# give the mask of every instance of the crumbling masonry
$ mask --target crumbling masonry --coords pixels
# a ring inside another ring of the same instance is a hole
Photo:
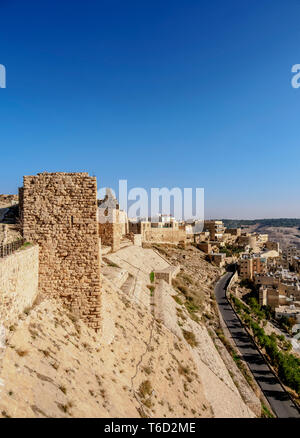
[[[99,226],[98,224],[99,235],[101,239],[101,244],[107,246],[111,247],[112,252],[118,251],[120,249],[120,245],[122,234],[122,226],[120,222],[120,214],[119,205],[117,200],[114,196],[110,189],[107,189],[105,199],[98,201],[98,218]]]
[[[97,218],[97,183],[95,177],[91,177],[86,173],[40,173],[35,176],[25,176],[23,180],[23,188],[19,190],[20,200],[20,215],[24,239],[39,244],[39,292],[50,296],[59,297],[68,307],[91,327],[97,330],[100,328],[100,306],[101,302],[100,287],[100,251]]]

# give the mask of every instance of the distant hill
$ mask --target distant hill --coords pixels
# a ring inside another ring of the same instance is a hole
[[[254,225],[258,225],[260,227],[289,227],[287,228],[298,227],[300,230],[300,219],[294,218],[279,218],[277,219],[261,219],[249,220],[227,219],[223,219],[224,225],[229,228],[246,227]]]
[[[283,249],[289,246],[295,246],[300,248],[300,219],[288,218],[281,218],[277,219],[267,219],[245,220],[232,220],[224,219],[223,222],[227,228],[233,228],[240,227],[246,232],[256,232],[269,235],[269,240],[275,241],[279,242],[281,248]]]

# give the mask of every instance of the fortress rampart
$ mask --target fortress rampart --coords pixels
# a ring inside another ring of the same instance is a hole
[[[27,241],[39,244],[39,292],[46,295],[60,298],[72,311],[85,321],[88,325],[96,330],[100,328],[100,306],[101,302],[100,283],[100,250],[97,219],[97,183],[95,177],[91,177],[86,173],[40,173],[35,176],[24,176],[23,185],[19,192],[20,200],[20,217],[23,236]]]
[[[17,322],[20,314],[27,308],[31,307],[38,293],[38,271],[39,247],[36,245],[20,249],[20,250],[3,258],[0,258],[0,324],[7,328]]]

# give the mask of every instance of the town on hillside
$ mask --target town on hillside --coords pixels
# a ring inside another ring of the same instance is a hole
[[[12,415],[10,406],[14,406],[19,416],[86,416],[86,408],[71,404],[67,396],[71,380],[56,371],[63,333],[57,331],[59,315],[65,318],[63,327],[74,324],[75,331],[65,333],[66,349],[82,344],[87,351],[81,359],[73,352],[71,356],[79,362],[89,360],[91,373],[103,362],[116,359],[112,377],[95,377],[100,386],[112,380],[113,386],[105,386],[96,397],[94,388],[90,388],[86,404],[95,416],[115,415],[166,416],[196,416],[281,417],[298,416],[300,384],[299,378],[300,296],[300,250],[295,247],[280,248],[279,243],[269,239],[268,234],[244,231],[240,228],[226,228],[222,220],[178,220],[170,214],[161,214],[148,218],[129,218],[109,188],[103,199],[97,199],[97,179],[86,173],[42,173],[24,177],[18,195],[0,195],[0,309],[2,341],[0,360],[0,378],[5,388],[0,399],[3,417]],[[24,379],[22,385],[39,396],[36,367],[41,360],[46,374],[61,379],[59,397],[49,390],[42,408],[32,409],[26,401],[15,396],[18,383],[12,371],[11,358],[15,355]],[[245,328],[254,349],[249,357],[243,353],[243,346],[232,330],[232,323],[228,319],[228,303],[235,321],[234,327]],[[116,390],[122,385],[126,404],[117,408]],[[146,320],[157,335],[146,341],[149,331],[142,327]],[[134,348],[129,360],[125,340],[128,335]],[[172,353],[164,347],[167,338],[175,346]],[[179,375],[184,377],[183,387],[177,387]],[[223,397],[217,397],[213,387],[218,387]],[[95,405],[100,403],[98,396],[105,399],[101,409]],[[272,382],[273,392],[269,392],[267,378]],[[206,390],[196,389],[198,379]],[[262,369],[258,371],[253,364],[260,361]],[[123,350],[122,365],[117,361]],[[135,372],[129,364],[137,362]],[[43,333],[52,327],[52,335]],[[29,330],[27,342],[23,331]],[[189,394],[188,384],[195,385]],[[69,359],[69,366],[74,367],[73,359]],[[53,337],[54,346],[47,346]],[[147,344],[146,354],[141,346]],[[154,383],[149,379],[153,372]],[[106,372],[113,372],[110,365]],[[47,319],[50,312],[52,320]]]
[[[300,248],[290,246],[281,250],[278,242],[269,240],[268,234],[262,234],[255,232],[243,232],[242,228],[226,228],[221,220],[207,220],[201,221],[202,232],[198,232],[200,221],[184,221],[176,220],[171,214],[159,214],[155,217],[143,218],[128,218],[126,212],[120,209],[118,202],[109,189],[105,198],[97,201],[97,217],[99,238],[103,254],[117,251],[129,241],[137,245],[156,243],[183,245],[192,244],[207,255],[206,259],[218,267],[235,264],[237,268],[240,279],[251,282],[259,289],[259,305],[264,306],[269,306],[274,312],[275,319],[279,320],[283,318],[288,319],[296,339],[300,339]],[[20,188],[20,195],[0,195],[0,217],[1,221],[0,240],[2,255],[5,254],[5,247],[12,247],[19,239],[28,238],[26,228],[27,211],[35,205],[37,193],[28,204],[24,203],[24,189]],[[51,178],[51,174],[44,173],[32,179],[37,181],[37,190],[41,190],[37,180]],[[24,187],[28,186],[27,181],[32,177],[24,177]],[[37,231],[33,229],[29,235],[33,236]],[[65,174],[57,174],[57,178],[62,178]],[[46,235],[38,237],[46,239]]]

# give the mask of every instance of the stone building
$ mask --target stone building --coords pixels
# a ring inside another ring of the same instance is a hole
[[[280,294],[279,290],[274,286],[268,285],[264,285],[266,286],[261,286],[259,290],[259,304],[262,306],[269,306],[274,310],[277,306],[281,305],[286,304],[286,296],[282,294]]]
[[[203,231],[208,231],[210,234],[210,240],[214,240],[213,241],[217,240],[222,239],[223,235],[224,234],[226,229],[223,223],[223,221],[219,220],[205,220],[204,222],[204,226]]]
[[[254,252],[258,252],[259,250],[258,240],[257,235],[249,233],[245,233],[238,237],[238,238],[237,242],[239,246],[245,247],[249,247],[250,250],[251,248]]]
[[[9,207],[7,206],[12,206],[18,204],[18,195],[12,195],[0,194],[0,209],[2,206]]]
[[[261,257],[252,256],[248,254],[244,254],[239,260],[239,273],[241,277],[240,278],[253,280],[256,274],[261,274],[265,272],[266,268],[266,264],[265,260]]]
[[[97,183],[95,177],[91,177],[86,173],[40,173],[35,176],[24,176],[23,187],[19,190],[20,200],[20,217],[23,236],[26,240],[39,245],[39,292],[46,295],[60,298],[63,302],[67,306],[90,326],[96,330],[100,328],[101,295],[100,290],[100,251],[97,218]]]
[[[110,246],[112,251],[114,252],[120,249],[120,244],[122,235],[122,231],[123,225],[120,220],[120,212],[119,205],[117,200],[110,189],[107,189],[105,198],[98,201],[98,229],[99,235],[101,239],[101,244],[106,246]]]
[[[151,229],[151,222],[147,221],[131,221],[133,220],[129,221],[129,232],[131,232],[135,234],[142,234],[146,231],[150,231]]]
[[[197,244],[198,249],[199,249],[207,254],[213,253],[212,252],[212,247],[211,243],[207,242],[201,242]]]
[[[228,234],[232,234],[230,235],[235,236],[237,237],[241,236],[241,228],[226,228],[225,233]]]
[[[292,261],[292,266],[296,273],[297,272],[299,275],[300,273],[300,258],[298,257],[294,257]]]
[[[203,232],[195,233],[195,241],[196,243],[207,242],[210,240],[210,233],[207,231]]]
[[[168,220],[168,215],[166,220],[160,220],[154,219],[154,223],[147,220],[143,220],[129,221],[129,232],[136,234],[141,234],[143,242],[148,243],[156,243],[185,244],[186,242],[187,235],[185,230],[179,229],[178,222],[174,219]],[[161,214],[160,218],[163,217]]]
[[[300,259],[300,249],[296,247],[292,246],[288,246],[287,248],[283,249],[282,254],[285,259],[290,263],[292,263],[294,257],[299,257]]]
[[[143,242],[150,243],[168,243],[178,245],[176,244],[181,244],[185,245],[186,241],[186,234],[184,230],[182,230],[171,228],[166,228],[160,227],[158,228],[152,228],[143,232],[142,237]]]
[[[267,241],[265,245],[266,249],[275,251],[279,253],[280,247],[279,243],[274,241]]]
[[[252,280],[253,276],[253,259],[249,257],[250,258],[241,258],[239,261],[239,274],[242,279],[248,279]]]
[[[226,255],[225,253],[213,253],[209,255],[209,256],[211,260],[215,265],[219,267],[223,267],[225,265],[225,261]]]
[[[129,232],[129,224],[128,217],[126,211],[122,210],[119,210],[119,219],[121,227],[121,234],[122,236],[126,236]]]

